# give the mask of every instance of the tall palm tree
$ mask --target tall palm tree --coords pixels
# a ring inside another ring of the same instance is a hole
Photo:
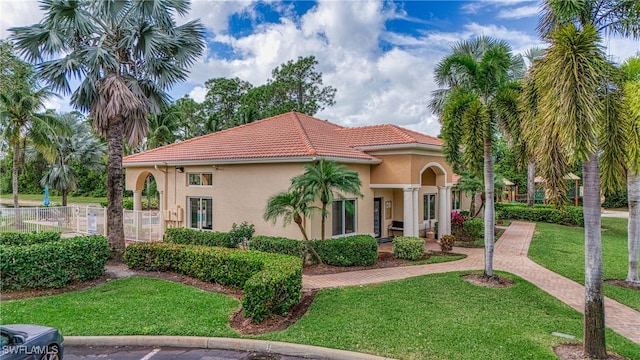
[[[615,33],[625,36],[640,36],[640,3],[634,0],[546,0],[543,5],[542,16],[539,26],[542,35],[550,44],[543,59],[534,66],[535,86],[538,96],[538,111],[532,122],[528,125],[530,135],[535,132],[537,136],[529,136],[534,142],[538,168],[546,180],[552,201],[556,203],[565,203],[567,185],[563,178],[569,171],[572,164],[582,161],[584,190],[583,203],[585,223],[585,275],[584,352],[591,358],[603,359],[607,357],[605,337],[604,298],[602,290],[602,258],[600,202],[600,177],[606,191],[624,187],[625,151],[623,144],[635,145],[626,141],[628,125],[620,114],[621,106],[619,85],[611,85],[615,78],[612,66],[607,61],[601,45],[600,32]]]
[[[294,189],[288,191],[279,193],[269,198],[263,217],[267,221],[272,221],[274,225],[279,217],[283,217],[283,226],[289,225],[292,221],[295,222],[302,234],[306,245],[318,262],[322,264],[322,260],[310,242],[303,222],[305,218],[310,216],[315,208],[309,204],[314,201],[313,195]]]
[[[312,199],[320,201],[322,205],[321,210],[321,239],[325,240],[325,222],[328,215],[327,207],[329,203],[333,202],[335,192],[339,196],[349,195],[362,196],[360,191],[361,183],[357,172],[349,170],[345,165],[339,165],[332,161],[328,161],[321,159],[312,165],[305,165],[305,172],[293,178],[291,188],[306,194],[311,194]]]
[[[81,166],[89,170],[100,170],[104,167],[103,160],[106,153],[106,146],[97,139],[92,133],[90,128],[83,120],[80,114],[76,112],[72,112],[59,116],[61,123],[71,130],[70,134],[57,134],[52,137],[55,156],[54,160],[42,178],[40,184],[60,191],[62,195],[62,206],[67,206],[67,197],[70,192],[76,189],[78,184],[77,175],[77,168]]]
[[[523,77],[524,63],[521,57],[512,55],[510,46],[505,42],[486,37],[480,37],[471,40],[461,42],[453,47],[451,54],[440,61],[435,70],[435,80],[441,88],[433,93],[430,108],[439,115],[443,125],[442,134],[445,144],[444,150],[447,160],[454,166],[454,171],[458,172],[465,168],[478,174],[483,174],[486,201],[484,214],[485,228],[485,262],[484,275],[493,278],[493,258],[495,215],[494,198],[494,167],[492,149],[492,140],[498,128],[509,129],[516,115],[511,109],[515,109],[517,94],[517,85],[514,80]],[[461,143],[465,146],[464,154],[459,151]]]
[[[51,139],[53,135],[62,130],[60,125],[53,116],[44,112],[45,101],[55,95],[49,87],[43,87],[38,84],[35,72],[27,69],[22,76],[16,79],[17,83],[7,91],[0,91],[0,120],[2,124],[2,136],[7,142],[13,153],[12,183],[14,208],[19,207],[18,198],[18,175],[23,151],[27,142],[31,143],[35,147],[50,161],[53,156],[51,149]],[[16,212],[17,216],[16,222],[19,226],[21,222],[19,216],[20,212]]]
[[[132,146],[142,141],[148,130],[147,111],[157,112],[169,98],[165,90],[188,77],[186,68],[197,59],[204,47],[203,35],[204,29],[199,21],[193,21],[177,26],[173,14],[186,15],[190,5],[188,0],[110,1],[65,1],[41,0],[41,7],[46,14],[38,24],[10,29],[16,46],[29,61],[37,63],[42,76],[55,90],[72,94],[71,102],[77,109],[90,112],[96,132],[107,140],[108,151],[107,186],[107,229],[112,258],[121,260],[124,249],[124,239],[122,201],[122,170],[123,138]],[[72,91],[69,81],[71,77],[83,79],[78,88]]]
[[[627,282],[636,283],[640,283],[640,279],[638,271],[638,260],[640,249],[640,150],[636,147],[631,147],[629,154],[629,168],[627,174],[628,201],[629,209],[628,232],[628,273],[626,279]],[[633,57],[626,60],[621,67],[625,77],[624,90],[625,102],[628,107],[628,116],[630,120],[630,144],[636,144],[640,143],[640,57]]]

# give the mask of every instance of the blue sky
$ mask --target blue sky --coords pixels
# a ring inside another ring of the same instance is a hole
[[[367,1],[361,0],[339,1],[216,1],[194,0],[189,16],[179,22],[200,18],[207,28],[207,52],[192,68],[189,80],[171,90],[174,99],[187,94],[200,101],[206,92],[203,85],[206,80],[217,77],[238,77],[259,86],[267,81],[273,68],[289,60],[314,54],[319,62],[318,70],[324,73],[324,83],[337,88],[336,105],[321,112],[315,116],[346,126],[361,126],[385,123],[392,123],[436,136],[441,128],[427,107],[430,92],[436,89],[432,69],[456,42],[484,35],[506,40],[517,54],[535,46],[543,46],[535,30],[538,19],[538,1],[518,0],[452,1]],[[2,0],[0,4],[0,37],[7,37],[9,27],[27,25],[37,22],[42,16],[34,0]],[[622,61],[640,51],[640,41],[607,37],[608,52],[615,60]],[[50,104],[60,110],[70,110],[67,97]]]

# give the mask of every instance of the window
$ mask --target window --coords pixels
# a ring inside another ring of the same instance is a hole
[[[351,234],[356,232],[356,200],[343,199],[345,200],[338,200],[333,202],[332,209],[332,232],[333,236],[337,236]]]
[[[453,210],[460,210],[461,202],[461,191],[459,190],[452,190],[451,197],[452,201],[451,208]]]
[[[189,206],[189,227],[194,229],[203,230],[212,230],[212,198],[188,198]]]
[[[424,220],[432,220],[436,218],[436,194],[424,194]]]
[[[212,173],[189,173],[188,176],[188,185],[191,186],[212,186]]]

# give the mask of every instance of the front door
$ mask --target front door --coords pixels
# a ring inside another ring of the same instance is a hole
[[[376,238],[380,238],[382,234],[381,230],[382,226],[382,198],[374,198],[374,230],[375,236]]]

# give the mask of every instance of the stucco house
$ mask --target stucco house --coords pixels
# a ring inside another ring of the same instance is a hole
[[[204,230],[229,231],[233,223],[246,221],[255,225],[257,234],[302,238],[296,226],[282,227],[281,221],[275,225],[263,220],[262,216],[269,197],[288,188],[293,177],[304,172],[303,166],[322,158],[343,164],[359,174],[362,184],[362,197],[335,199],[326,222],[326,235],[341,236],[353,233],[374,235],[379,238],[389,236],[392,223],[403,227],[402,233],[407,236],[418,235],[426,228],[437,225],[439,235],[451,233],[450,214],[453,209],[468,209],[468,201],[455,186],[457,179],[442,152],[443,140],[393,125],[383,125],[349,128],[299,113],[292,112],[245,125],[195,138],[125,157],[122,162],[126,172],[126,189],[134,191],[134,210],[141,209],[141,193],[150,174],[155,178],[159,192],[163,227],[185,227]],[[320,238],[321,217],[319,213],[305,220],[305,226],[311,238]],[[355,206],[355,213],[346,210],[347,201]]]

